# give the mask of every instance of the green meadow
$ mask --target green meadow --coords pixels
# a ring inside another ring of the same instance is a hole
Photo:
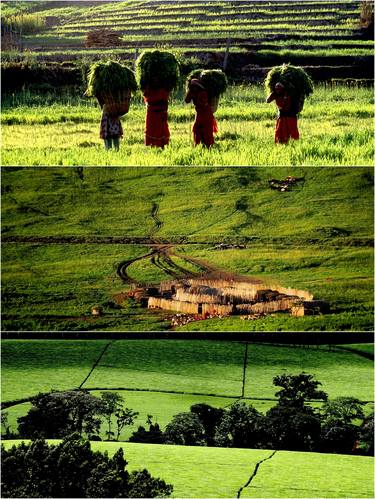
[[[366,167],[316,168],[312,167],[254,168],[12,168],[3,168],[2,183],[2,270],[3,330],[164,330],[169,328],[168,314],[142,308],[139,303],[126,298],[126,292],[138,283],[155,285],[171,278],[172,264],[177,265],[180,278],[188,272],[199,274],[207,267],[260,279],[268,286],[275,284],[310,291],[315,298],[329,300],[332,313],[324,316],[294,318],[279,313],[256,321],[243,321],[236,317],[190,323],[184,329],[227,330],[371,330],[373,323],[373,209],[373,172]],[[293,175],[302,179],[290,191],[282,192],[270,189],[268,183],[271,178],[281,179]],[[157,265],[151,254],[165,245],[169,260],[165,256],[163,265]],[[118,269],[122,262],[129,262],[126,271],[128,282],[119,276]],[[91,308],[101,305],[105,313],[99,317],[92,317]]]
[[[252,497],[279,498],[287,497],[292,498],[344,498],[348,497],[367,498],[373,497],[373,459],[369,457],[298,452],[277,451],[272,457],[272,450],[232,449],[223,448],[176,446],[91,442],[93,450],[107,451],[109,455],[114,454],[119,447],[123,448],[129,471],[147,468],[153,476],[157,476],[174,485],[172,497],[195,498],[203,497],[212,498]],[[246,487],[248,481],[254,470],[257,463],[266,458],[270,458],[260,464],[256,475]],[[5,441],[4,445],[8,448],[20,441]],[[54,444],[59,441],[49,441]]]
[[[226,407],[241,397],[245,351],[245,343],[224,341],[165,340],[117,340],[110,342],[103,340],[2,340],[2,402],[22,400],[43,391],[75,389],[81,386],[97,396],[102,389],[116,391],[125,398],[124,405],[140,412],[135,425],[123,431],[121,438],[125,440],[138,425],[144,425],[150,413],[163,429],[176,413],[188,411],[191,405],[203,402],[218,407]],[[373,404],[373,389],[372,385],[373,361],[358,354],[364,349],[373,353],[373,345],[349,345],[354,351],[325,346],[311,348],[257,344],[249,344],[244,393],[245,399],[260,411],[265,412],[274,405],[276,388],[272,383],[273,376],[284,373],[297,374],[304,371],[315,376],[331,399],[342,396],[352,396],[367,402],[366,412],[370,411]],[[6,410],[13,430],[17,428],[17,418],[28,411],[30,403],[17,403]],[[107,346],[107,349],[90,375],[91,368]]]

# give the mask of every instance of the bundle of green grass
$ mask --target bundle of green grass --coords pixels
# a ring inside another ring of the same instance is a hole
[[[222,95],[226,90],[228,86],[227,78],[225,74],[222,70],[218,69],[207,70],[199,69],[191,72],[188,76],[186,82],[186,91],[189,91],[190,84],[193,79],[198,79],[207,92],[214,113],[217,109],[220,95]]]
[[[128,112],[130,104],[131,92],[137,91],[137,85],[134,72],[117,62],[112,61],[94,63],[90,68],[88,79],[88,87],[86,93],[89,96],[95,96],[98,100],[101,106],[105,105],[106,111],[110,114],[122,115]]]
[[[209,97],[218,97],[226,91],[228,85],[227,78],[225,74],[222,70],[217,69],[213,70],[207,70],[200,69],[192,71],[187,77],[186,84],[186,90],[188,90],[190,84],[193,79],[198,79],[204,87],[208,93]]]
[[[275,92],[275,86],[278,82],[284,85],[286,91],[289,95],[300,103],[300,110],[302,110],[303,104],[306,97],[313,93],[313,83],[310,77],[301,67],[297,67],[289,64],[282,64],[284,65],[272,68],[268,73],[264,82],[267,93]]]
[[[142,91],[144,91],[148,88],[153,89],[160,89],[162,88],[168,91],[171,91],[177,87],[179,80],[179,65],[175,55],[168,51],[155,50],[151,51],[143,51],[137,60],[136,67],[136,75],[137,81]]]

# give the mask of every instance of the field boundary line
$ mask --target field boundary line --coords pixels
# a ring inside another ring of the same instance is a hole
[[[79,390],[82,389],[83,386],[87,380],[88,380],[92,373],[95,369],[106,352],[110,345],[111,345],[117,340],[113,340],[111,341],[105,345],[102,351],[97,359],[94,363],[91,369],[88,374],[79,386],[78,388]]]
[[[62,393],[68,391],[84,391],[88,392],[95,391],[119,391],[138,392],[171,394],[184,395],[188,395],[233,399],[234,401],[223,408],[229,407],[237,401],[242,400],[253,401],[264,401],[277,402],[277,398],[253,397],[239,397],[235,395],[228,395],[212,394],[197,392],[188,392],[184,391],[140,388],[114,387],[91,387],[89,388],[69,388],[62,390],[57,390],[53,393]],[[37,396],[32,394],[32,396],[20,399],[1,402],[1,410],[31,401]],[[364,404],[373,404],[374,400],[363,400]],[[318,401],[314,400],[314,402],[322,403],[324,400]],[[51,392],[43,392],[43,394],[47,394]]]
[[[243,364],[243,370],[242,387],[241,398],[244,398],[245,394],[246,378],[246,371],[248,359],[248,342],[245,343],[245,348]]]
[[[240,488],[237,493],[237,499],[239,499],[244,488],[247,488],[250,484],[257,474],[259,468],[262,463],[270,459],[276,454],[277,450],[274,450],[269,456],[257,462],[255,466],[254,470],[248,481],[247,481],[245,485]]]
[[[374,361],[374,354],[367,352],[355,349],[356,348],[345,347],[337,345],[338,346],[334,346],[333,351],[336,351],[337,353],[337,350],[352,353],[358,355],[369,360]]]

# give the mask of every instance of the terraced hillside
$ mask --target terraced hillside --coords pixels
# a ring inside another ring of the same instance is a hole
[[[39,32],[24,36],[22,40],[23,46],[29,53],[51,60],[72,60],[87,55],[101,57],[106,53],[116,53],[123,59],[132,59],[139,50],[147,47],[170,46],[186,55],[198,57],[201,61],[222,66],[227,43],[230,49],[227,69],[242,67],[245,73],[247,65],[269,66],[283,60],[310,66],[357,66],[357,77],[372,77],[371,72],[373,49],[372,42],[361,38],[358,30],[360,1],[340,1],[312,0],[302,2],[277,0],[266,2],[258,0],[239,1],[133,1],[120,2],[38,2],[30,2],[30,10],[45,20],[46,27]],[[119,43],[97,48],[84,47],[87,33],[98,28],[109,28],[120,35]],[[366,73],[364,61],[371,66]]]

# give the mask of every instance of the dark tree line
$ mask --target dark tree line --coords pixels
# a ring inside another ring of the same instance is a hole
[[[10,438],[18,437],[25,438],[63,438],[74,432],[91,440],[101,440],[99,434],[104,420],[107,427],[105,433],[108,440],[118,440],[123,428],[134,423],[138,413],[128,408],[123,407],[123,398],[115,392],[101,392],[100,397],[96,397],[84,390],[62,392],[40,393],[32,401],[32,406],[26,415],[18,418],[18,434],[12,433],[7,422],[7,414],[2,412],[2,424],[5,431],[3,437]]]
[[[2,487],[2,497],[24,497],[28,498],[41,497],[66,498],[117,498],[121,497],[132,498],[140,498],[167,497],[172,493],[173,487],[160,479],[152,477],[146,469],[129,473],[126,469],[127,464],[121,447],[111,459],[107,453],[94,452],[90,447],[89,441],[83,439],[76,433],[66,437],[59,445],[48,445],[45,440],[38,439],[27,445],[22,443],[7,450],[2,446],[2,471],[1,475]]]
[[[276,393],[277,403],[264,414],[242,400],[236,402],[226,409],[219,409],[203,403],[193,405],[188,412],[176,414],[163,431],[148,415],[146,426],[139,426],[129,439],[132,442],[252,448],[262,448],[320,452],[373,454],[373,414],[365,418],[362,401],[346,396],[329,401],[326,393],[319,388],[321,384],[308,374],[302,373],[297,375],[282,375],[274,377],[273,384],[281,389]],[[26,416],[18,418],[18,436],[25,438],[62,438],[73,433],[98,441],[101,424],[106,423],[106,440],[118,440],[124,427],[133,424],[138,414],[130,409],[123,407],[123,398],[116,393],[103,391],[98,399],[84,391],[42,393],[35,397],[32,407]],[[2,421],[6,437],[13,437],[4,414]],[[320,409],[310,404],[315,401],[324,402]]]
[[[236,402],[227,409],[218,409],[205,404],[192,405],[189,412],[176,414],[163,433],[158,426],[149,424],[149,431],[142,427],[130,437],[131,441],[139,442],[248,448],[265,448],[283,450],[329,452],[334,453],[356,453],[373,455],[373,415],[365,417],[363,411],[363,402],[351,397],[342,397],[332,400],[328,400],[327,394],[319,389],[320,383],[310,375],[302,373],[298,375],[281,375],[274,378],[274,385],[281,388],[276,394],[277,404],[264,414],[242,400]],[[309,404],[315,401],[324,401],[321,410]]]

